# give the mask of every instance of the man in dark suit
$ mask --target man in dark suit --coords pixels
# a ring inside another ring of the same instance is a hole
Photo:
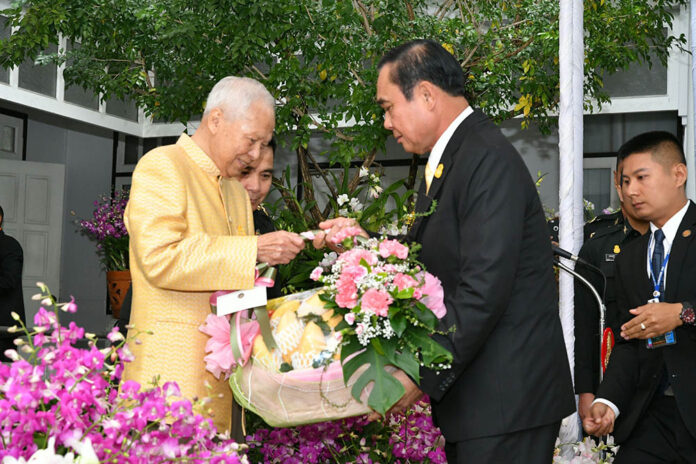
[[[598,222],[603,224],[600,228],[597,221],[592,224],[595,228],[578,253],[580,258],[600,269],[605,276],[605,280],[594,270],[580,263],[575,266],[575,271],[587,279],[604,298],[606,309],[605,327],[610,328],[614,338],[620,334],[620,313],[616,300],[615,271],[615,260],[629,242],[639,237],[649,230],[649,223],[638,217],[630,201],[625,200],[622,194],[620,173],[623,164],[617,160],[617,166],[614,172],[615,186],[621,202],[621,209],[616,214],[612,214],[613,221],[608,220],[609,215]],[[579,395],[578,410],[581,420],[589,416],[589,409],[595,398],[595,393],[599,383],[600,357],[599,310],[597,302],[590,290],[576,279],[574,296],[575,344],[575,391]]]
[[[605,376],[597,391],[597,398],[583,424],[588,433],[602,435],[613,431],[617,442],[621,445],[615,463],[696,463],[696,330],[693,303],[696,299],[696,245],[692,239],[696,229],[696,205],[686,199],[685,187],[687,172],[683,150],[674,135],[663,132],[650,132],[631,139],[618,152],[623,162],[622,179],[624,196],[631,202],[639,216],[650,221],[651,232],[630,243],[619,256],[616,265],[617,300],[625,322],[621,328],[622,343],[617,343],[611,356]]]
[[[0,206],[0,326],[10,327],[18,324],[12,317],[11,312],[17,313],[24,322],[25,320],[22,285],[23,252],[20,244],[12,237],[5,234],[3,230],[4,211]],[[10,360],[4,356],[4,350],[16,348],[13,343],[14,335],[3,330],[0,334],[0,360]]]
[[[380,61],[376,99],[385,112],[384,125],[408,153],[429,154],[426,178],[418,194],[416,212],[425,212],[436,199],[437,207],[432,215],[417,219],[407,237],[422,244],[419,258],[443,283],[447,311],[442,328],[457,327],[452,335],[435,337],[455,355],[451,369],[439,372],[422,369],[420,388],[431,397],[434,420],[445,436],[448,463],[550,463],[561,419],[575,411],[571,380],[559,317],[550,243],[542,206],[527,167],[513,146],[484,114],[470,107],[464,95],[465,77],[456,59],[439,44],[429,40],[415,40],[392,50]],[[407,391],[394,410],[406,409],[423,392],[401,371],[397,375]],[[320,224],[327,231],[327,240],[349,219],[338,219]]]

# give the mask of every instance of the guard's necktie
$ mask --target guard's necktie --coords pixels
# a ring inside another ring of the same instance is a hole
[[[653,275],[653,278],[659,287],[660,295],[660,301],[663,301],[663,292],[664,271],[660,277],[660,271],[662,267],[664,258],[664,249],[663,242],[665,237],[664,232],[660,229],[658,229],[653,232],[654,246],[651,262],[651,271]],[[658,278],[660,278],[660,282],[656,282]]]
[[[430,186],[434,175],[434,171],[431,167],[430,163],[426,163],[425,170],[426,193],[426,195],[429,191]]]
[[[659,288],[659,301],[664,301],[664,272],[660,273],[663,264],[664,256],[664,247],[663,242],[665,237],[664,233],[661,229],[657,229],[653,233],[654,246],[651,261],[651,271],[653,275],[653,279]],[[658,392],[661,394],[665,394],[670,385],[668,371],[665,363],[663,361],[662,371],[660,375],[660,380],[658,386]],[[659,277],[660,281],[656,282]]]

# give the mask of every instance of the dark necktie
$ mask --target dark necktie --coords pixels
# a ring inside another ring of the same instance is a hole
[[[664,275],[660,276],[660,271],[662,267],[664,258],[664,249],[663,242],[665,237],[664,232],[660,229],[656,229],[653,234],[654,242],[655,242],[651,261],[651,269],[653,281],[659,288],[660,294],[659,299],[663,302],[663,287]],[[660,277],[660,282],[656,281]]]
[[[653,232],[654,246],[651,262],[653,281],[656,282],[660,292],[659,299],[660,301],[664,301],[664,271],[660,277],[660,272],[664,258],[664,247],[663,243],[664,239],[664,232],[660,229],[658,229]],[[664,394],[670,385],[668,372],[665,364],[663,361],[662,371],[658,387],[658,391],[660,394]],[[657,281],[658,277],[661,281]]]

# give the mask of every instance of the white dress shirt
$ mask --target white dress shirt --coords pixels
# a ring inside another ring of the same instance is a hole
[[[459,126],[469,115],[473,113],[473,108],[469,106],[461,112],[452,122],[439,138],[433,147],[428,158],[427,164],[430,166],[431,172],[435,173],[443,153],[453,134]]]
[[[665,236],[663,243],[665,256],[671,252],[671,247],[673,243],[680,225],[685,215],[689,205],[688,199],[686,204],[663,225],[662,230]],[[651,222],[650,225],[651,234],[647,256],[646,270],[649,278],[652,276],[651,268],[651,259],[655,244],[654,233],[659,228]],[[609,406],[615,412],[615,418],[618,418],[620,412],[617,406],[612,402],[603,398],[596,398],[592,404],[599,403],[603,403]],[[669,264],[667,263],[665,267],[663,279],[664,284],[663,289],[666,284],[667,269]],[[659,268],[654,271],[659,274]]]

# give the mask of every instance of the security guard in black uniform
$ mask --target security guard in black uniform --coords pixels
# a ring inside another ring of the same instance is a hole
[[[595,233],[604,229],[612,228],[621,222],[623,222],[623,215],[620,209],[617,211],[612,213],[599,215],[586,223],[585,224],[583,229],[584,235],[584,242],[586,242],[593,237]]]
[[[628,242],[640,236],[649,229],[649,223],[638,218],[629,202],[623,204],[619,211],[602,217],[599,221],[592,222],[590,237],[586,240],[579,253],[579,257],[600,269],[606,277],[606,290],[601,276],[579,262],[574,269],[591,283],[601,296],[604,290],[604,301],[606,308],[605,327],[611,328],[615,335],[619,334],[620,324],[614,285],[614,260]],[[575,338],[575,390],[579,397],[578,411],[582,419],[588,413],[599,381],[600,356],[599,308],[596,300],[591,292],[577,279],[574,292]],[[615,186],[621,200],[622,198],[620,179],[621,165],[615,173]]]

